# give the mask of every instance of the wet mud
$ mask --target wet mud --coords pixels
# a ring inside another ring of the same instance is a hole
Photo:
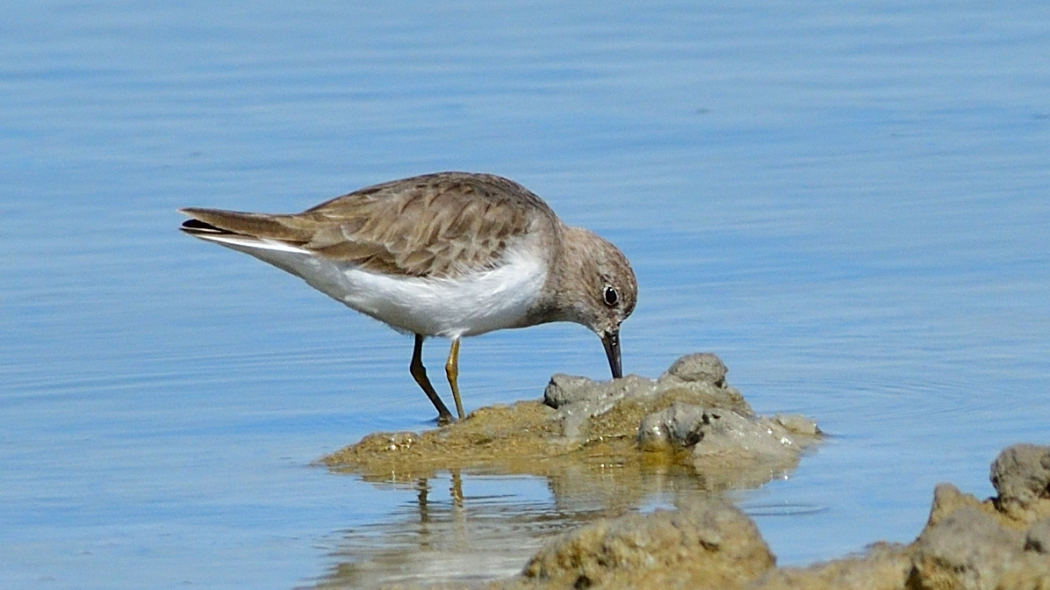
[[[821,439],[816,423],[802,416],[757,417],[740,392],[726,383],[726,366],[713,354],[693,354],[681,358],[656,380],[631,375],[614,381],[598,382],[582,377],[554,375],[545,390],[543,399],[478,409],[456,424],[420,433],[406,432],[376,433],[321,460],[333,470],[357,473],[370,480],[410,482],[449,470],[548,476],[589,469],[607,470],[613,467],[630,474],[688,470],[703,480],[703,490],[722,490],[757,486],[795,467],[803,451]]]

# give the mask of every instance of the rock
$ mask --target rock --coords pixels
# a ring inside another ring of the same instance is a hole
[[[709,456],[724,456],[728,455],[746,457],[766,461],[777,461],[791,457],[796,457],[802,448],[786,429],[774,421],[767,419],[750,419],[731,411],[712,411],[706,413],[702,440],[693,447],[693,455],[698,458]]]
[[[654,451],[664,450],[676,447],[688,447],[697,443],[702,437],[701,429],[704,419],[704,409],[700,406],[675,402],[669,408],[646,415],[642,420],[637,433],[637,437],[641,450]]]
[[[671,396],[702,405],[733,409],[743,415],[750,416],[754,413],[738,390],[727,385],[725,379],[727,369],[718,357],[709,353],[697,353],[680,357],[665,373],[655,380],[647,379],[633,375],[610,381],[594,381],[585,377],[555,374],[544,391],[544,404],[559,410],[569,406],[575,406],[586,409],[592,416],[601,415],[621,401],[643,402],[655,398]]]
[[[607,415],[612,410],[629,402],[636,405],[652,402],[657,391],[656,382],[633,375],[611,381],[599,382],[584,377],[555,374],[544,391],[544,404],[558,410],[562,421],[562,433],[567,444],[574,445],[585,443],[588,438],[590,420],[594,418]]]
[[[808,436],[817,436],[822,434],[815,421],[807,417],[796,414],[778,414],[773,417],[775,422],[779,424],[792,433]]]
[[[511,405],[480,408],[459,422],[419,434],[408,432],[373,434],[322,459],[333,470],[358,472],[370,480],[410,483],[445,469],[496,469],[509,473],[529,473],[549,477],[552,489],[574,489],[578,485],[597,488],[594,480],[606,482],[613,477],[646,482],[635,491],[655,492],[660,484],[675,488],[670,479],[649,477],[656,473],[701,475],[702,488],[709,491],[754,487],[795,468],[804,447],[819,440],[819,431],[813,421],[799,416],[757,417],[739,391],[725,383],[726,367],[714,354],[700,353],[683,356],[655,381],[634,375],[609,381],[595,381],[584,377],[555,374],[545,389],[543,401],[522,401]],[[621,505],[622,490],[607,494],[611,505]],[[606,469],[607,464],[619,466],[615,472]]]
[[[999,495],[997,501],[999,509],[1019,521],[1030,523],[1050,515],[1050,447],[1030,444],[1016,444],[1002,451],[992,464],[990,471],[990,478]]]
[[[1050,518],[1039,521],[1030,528],[1027,533],[1024,547],[1025,551],[1029,551],[1050,556]]]
[[[535,555],[518,577],[492,582],[488,588],[507,590],[538,590],[580,588],[663,590],[670,588],[756,590],[1050,590],[1050,518],[1023,521],[1010,515],[1011,511],[1030,519],[1044,502],[1045,447],[1018,444],[1003,451],[990,468],[999,496],[982,501],[950,484],[937,485],[927,525],[911,546],[879,542],[861,554],[801,568],[774,568],[774,559],[753,522],[726,502],[692,488],[677,498],[678,510],[603,519],[556,537]],[[748,417],[731,410],[677,401],[646,416],[638,438],[642,446],[700,449],[711,443],[705,452],[724,457],[748,448],[756,455],[778,455],[779,451],[753,452],[769,437],[754,430],[756,425],[778,435],[810,430],[806,420]],[[369,438],[376,449],[398,455],[417,451],[423,442],[403,433]],[[757,463],[731,460],[725,466],[736,477]],[[594,480],[582,476],[576,486],[594,488]],[[711,463],[704,463],[703,480],[712,480]],[[626,494],[623,485],[610,488],[618,497]]]
[[[670,377],[679,379],[688,382],[706,383],[721,388],[726,386],[725,377],[727,373],[727,369],[723,362],[716,355],[709,353],[697,353],[684,356],[675,361],[661,379]]]
[[[877,543],[861,555],[851,556],[802,568],[779,568],[768,573],[757,582],[747,586],[747,590],[905,590],[912,563],[907,547],[899,544]]]
[[[1017,559],[1023,551],[1024,539],[1020,534],[1001,528],[994,518],[975,507],[964,507],[956,510],[922,532],[915,544],[913,556],[914,568],[911,577],[912,587],[926,589],[993,590],[1007,565]]]
[[[563,443],[571,447],[584,445],[591,441],[611,436],[620,436],[619,432],[628,428],[636,429],[642,444],[650,450],[692,446],[694,432],[689,432],[704,411],[729,410],[747,418],[753,418],[755,414],[738,390],[725,383],[726,367],[718,357],[707,352],[681,356],[659,379],[651,380],[632,375],[612,381],[599,382],[583,377],[558,374],[553,376],[544,393],[544,405],[557,409],[562,422]],[[697,406],[688,410],[682,405],[670,415],[647,417],[679,403]]]
[[[692,588],[710,588],[733,587],[753,579],[774,566],[774,559],[753,522],[733,506],[721,500],[701,500],[690,506],[676,511],[659,511],[645,515],[637,514],[593,523],[551,540],[525,567],[522,576],[545,587],[572,588],[658,588],[679,586],[675,582],[689,580]]]
[[[697,405],[676,402],[668,408],[648,415],[644,418],[638,431],[639,444],[645,450],[655,450],[673,447],[690,448],[695,458],[732,455],[744,460],[782,460],[795,457],[801,447],[793,438],[791,433],[776,420],[754,419],[742,416],[729,409],[710,409]]]
[[[931,527],[935,525],[948,515],[963,507],[981,508],[980,500],[969,494],[965,494],[949,483],[941,483],[934,488],[934,497],[926,527]]]
[[[619,380],[605,381],[595,381],[586,377],[561,374],[554,374],[544,391],[544,404],[556,409],[575,404],[589,404],[590,411],[597,414],[603,413],[628,395],[636,397],[650,395],[654,392],[653,382],[631,374]]]

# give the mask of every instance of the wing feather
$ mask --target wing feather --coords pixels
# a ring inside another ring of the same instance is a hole
[[[498,176],[464,173],[440,173],[395,181],[365,188],[336,198],[294,215],[273,215],[201,209],[184,209],[185,213],[218,231],[260,240],[277,241],[376,272],[414,276],[442,277],[468,270],[490,268],[498,264],[508,244],[543,224],[557,224],[555,215],[541,199],[517,183]],[[183,226],[186,231],[205,237],[203,229],[187,227],[190,222]]]

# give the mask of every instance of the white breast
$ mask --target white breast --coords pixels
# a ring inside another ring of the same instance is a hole
[[[514,249],[498,268],[453,278],[432,279],[381,274],[325,259],[299,249],[244,250],[301,277],[315,288],[357,310],[403,331],[418,334],[453,338],[480,334],[503,328],[520,326],[530,308],[539,300],[547,275],[546,263],[531,246]]]
[[[304,249],[275,241],[222,236],[204,238],[251,255],[300,277],[315,288],[357,310],[403,331],[428,336],[457,337],[481,334],[498,329],[521,326],[528,312],[540,299],[547,275],[546,261],[539,253],[538,244],[530,241],[520,242],[508,252],[502,265],[494,269],[452,278],[431,279],[382,274],[363,270],[347,263],[330,260]]]

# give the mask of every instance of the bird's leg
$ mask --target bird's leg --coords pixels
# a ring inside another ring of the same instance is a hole
[[[439,413],[438,424],[443,425],[453,422],[454,418],[440,398],[427,377],[426,370],[422,362],[422,348],[424,336],[416,333],[413,355],[410,366],[410,372],[415,380],[433,404]],[[458,403],[458,393],[457,398]]]
[[[457,337],[452,339],[451,347],[448,359],[445,368],[446,373],[453,395],[458,415],[460,419],[464,419],[464,413],[459,392],[458,383],[458,359],[460,339]]]

